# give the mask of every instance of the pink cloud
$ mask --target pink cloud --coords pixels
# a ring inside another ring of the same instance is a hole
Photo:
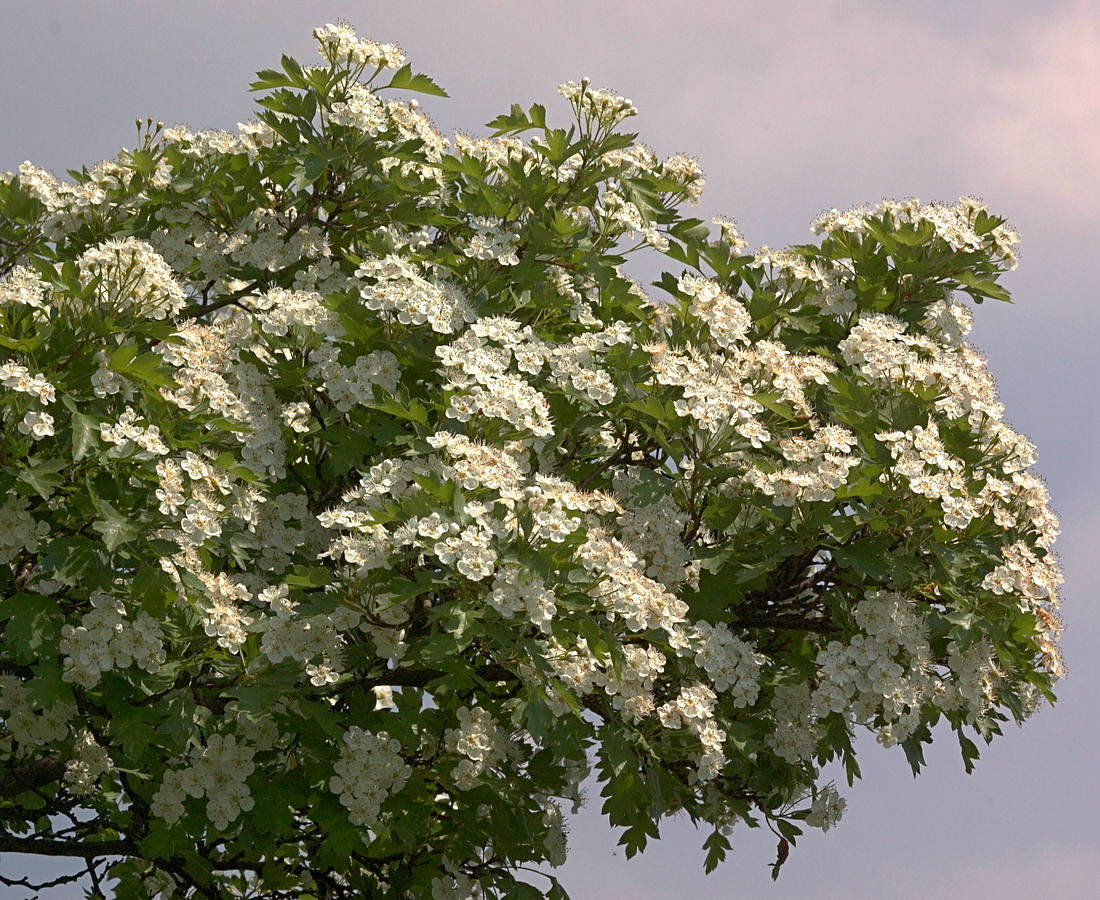
[[[992,173],[1014,191],[1045,204],[1052,202],[1080,216],[1094,218],[1099,214],[1095,198],[1100,173],[1100,8],[1088,0],[1077,1],[1044,17],[1027,40],[1026,52],[1003,69],[1000,77],[989,84],[988,100],[968,128],[970,150]]]

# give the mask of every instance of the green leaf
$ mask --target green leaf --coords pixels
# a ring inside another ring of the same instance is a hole
[[[0,631],[0,643],[10,651],[15,659],[23,663],[34,663],[43,651],[54,647],[51,656],[56,652],[56,647],[63,621],[55,601],[45,597],[18,592],[0,602],[0,621],[7,620]]]
[[[99,445],[100,437],[99,420],[85,414],[73,411],[72,418],[72,458],[74,462],[80,461],[94,448]]]
[[[310,184],[318,180],[330,164],[330,160],[327,156],[318,154],[311,154],[306,156],[303,166],[305,175],[305,183]]]
[[[520,104],[512,104],[510,113],[500,115],[485,125],[495,130],[493,136],[498,136],[510,133],[517,133],[536,127],[524,112]]]
[[[167,574],[158,564],[141,564],[130,586],[131,597],[138,601],[142,610],[158,621],[163,619],[175,595],[175,591]]]
[[[423,74],[413,73],[410,65],[406,64],[395,72],[390,82],[389,87],[402,90],[406,90],[443,97],[448,97],[447,92],[428,76]]]
[[[63,670],[52,661],[32,666],[34,674],[30,681],[26,683],[27,697],[32,707],[47,709],[59,702],[73,703],[73,690],[70,684],[62,680]]]
[[[364,836],[361,830],[350,825],[346,809],[342,807],[335,796],[326,790],[309,809],[309,817],[321,827],[325,833],[326,837],[317,856],[318,861],[339,870],[354,853],[361,853],[364,848]]]
[[[645,849],[650,838],[658,839],[660,835],[657,824],[646,818],[641,818],[625,830],[618,841],[619,845],[624,847],[626,859],[630,859]]]
[[[243,712],[258,715],[266,714],[277,702],[293,692],[297,679],[297,667],[283,664],[270,670],[249,684],[229,689],[224,692],[227,697],[237,698],[237,709]]]
[[[891,572],[890,558],[891,542],[883,539],[870,539],[860,541],[851,545],[831,551],[834,558],[842,567],[851,569],[861,576],[877,581],[884,581]]]
[[[111,716],[108,726],[108,733],[119,742],[124,752],[132,759],[140,759],[152,748],[159,746],[162,742],[153,726],[158,712],[148,707],[137,707],[125,704]]]
[[[91,575],[93,571],[100,568],[99,553],[102,543],[85,538],[73,536],[59,538],[50,542],[46,550],[46,554],[41,563],[43,570],[52,573],[52,577],[72,586],[80,584]]]
[[[289,586],[296,587],[314,588],[325,586],[331,583],[333,579],[333,572],[328,568],[317,566],[311,567],[299,566],[294,568],[290,574],[283,576],[282,581]]]
[[[250,84],[249,90],[253,92],[257,91],[268,90],[281,87],[291,87],[295,86],[295,82],[282,73],[272,69],[265,69],[256,73],[258,79]]]
[[[139,535],[138,529],[130,522],[128,518],[103,499],[99,499],[96,504],[102,518],[92,522],[92,528],[101,534],[104,544],[109,551],[113,552],[117,547],[134,539]]]
[[[44,499],[49,499],[60,485],[64,483],[65,479],[60,473],[68,464],[65,460],[57,459],[33,460],[28,458],[29,465],[18,473],[18,479],[31,488]]]
[[[411,400],[407,407],[394,398],[389,398],[383,401],[366,401],[364,405],[393,416],[427,425],[428,417],[426,408],[417,400]]]
[[[295,59],[289,55],[283,54],[280,61],[285,72],[294,80],[296,84],[301,85],[304,75],[304,70],[300,63]]]
[[[707,838],[703,846],[707,853],[704,864],[705,872],[709,875],[719,864],[725,860],[727,853],[731,848],[730,842],[720,831],[716,830]]]
[[[988,298],[1011,302],[1011,296],[1009,292],[992,278],[984,278],[968,269],[960,272],[957,276],[964,292],[968,293],[979,304],[983,298]]]
[[[926,763],[923,752],[922,735],[919,731],[900,743],[912,770],[914,777],[918,775]],[[928,729],[924,729],[926,734]]]
[[[155,387],[177,388],[178,384],[167,373],[167,367],[160,354],[149,352],[134,357],[128,361],[121,361],[121,354],[118,362],[112,357],[112,368],[122,374]],[[131,347],[122,347],[119,351],[136,349]]]
[[[957,734],[960,745],[966,773],[971,774],[975,768],[974,763],[980,758],[980,753],[977,745],[968,738],[967,738],[960,729]]]

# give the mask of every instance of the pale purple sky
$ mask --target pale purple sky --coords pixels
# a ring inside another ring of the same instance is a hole
[[[313,60],[312,27],[343,17],[368,37],[402,44],[414,66],[447,87],[452,100],[423,99],[442,131],[484,133],[483,124],[515,103],[543,102],[564,125],[567,111],[555,85],[585,75],[632,98],[641,112],[630,124],[661,155],[685,151],[699,158],[709,177],[700,214],[733,216],[753,246],[812,240],[807,224],[821,209],[905,196],[952,201],[963,194],[979,194],[1023,234],[1022,266],[1005,280],[1017,302],[978,307],[974,341],[987,354],[1011,423],[1034,440],[1063,525],[1065,653],[1070,671],[1057,706],[987,747],[975,773],[966,777],[950,732],[932,745],[926,772],[914,781],[902,754],[863,741],[865,780],[843,791],[850,805],[840,826],[800,841],[776,885],[768,878],[775,838],[742,829],[727,862],[709,877],[702,872],[701,834],[676,821],[643,857],[627,862],[594,813],[575,821],[565,879],[575,899],[793,900],[888,896],[900,900],[939,896],[1007,900],[1037,896],[1092,900],[1100,883],[1097,752],[1100,619],[1090,586],[1100,581],[1100,432],[1092,348],[1100,332],[1096,277],[1091,271],[1100,223],[1100,5],[1093,0],[970,0],[966,2],[845,0],[649,2],[283,2],[63,2],[8,5],[0,61],[0,172],[27,159],[58,172],[94,162],[133,142],[135,116],[200,127],[233,128],[252,114],[247,85],[256,69],[274,66],[282,52]],[[0,860],[5,875],[23,861]]]

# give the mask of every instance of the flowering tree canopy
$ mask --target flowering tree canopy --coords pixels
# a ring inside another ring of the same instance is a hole
[[[829,829],[845,805],[821,768],[835,759],[856,779],[855,735],[868,730],[918,768],[936,725],[956,731],[967,770],[1006,720],[1024,721],[1059,678],[1055,519],[1029,442],[1007,426],[982,359],[966,342],[972,312],[957,297],[1009,299],[998,278],[1015,264],[1016,234],[972,197],[951,206],[906,200],[820,216],[817,243],[749,253],[733,222],[684,217],[704,185],[697,163],[681,155],[663,160],[621,128],[634,106],[584,81],[561,85],[573,123],[555,128],[540,104],[498,117],[491,137],[441,137],[406,92],[444,93],[397,49],[331,24],[315,31],[323,62],[258,73],[259,115],[234,134],[139,123],[137,148],[61,181],[28,163],[0,178],[0,761],[0,851],[75,857],[96,886],[111,878],[116,898],[567,897],[552,870],[566,858],[565,810],[591,778],[629,856],[644,848],[666,816],[685,814],[703,830],[709,871],[723,859],[734,824],[772,827],[783,858],[803,826]],[[652,297],[622,267],[640,253],[667,259]]]

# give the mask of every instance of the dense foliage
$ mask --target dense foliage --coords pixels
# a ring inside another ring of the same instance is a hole
[[[492,138],[443,138],[403,92],[444,93],[405,64],[400,50],[331,25],[316,31],[324,63],[259,73],[259,116],[234,134],[140,125],[137,148],[61,181],[28,163],[0,178],[0,486],[0,851],[80,857],[95,886],[113,877],[115,897],[565,897],[551,871],[566,855],[566,807],[591,776],[630,856],[647,845],[664,817],[684,813],[704,829],[708,870],[723,858],[735,823],[772,827],[783,857],[803,826],[830,828],[845,804],[820,771],[832,759],[859,776],[852,739],[865,729],[904,751],[916,771],[937,722],[957,732],[967,768],[1004,721],[1026,719],[1058,679],[1056,521],[1033,466],[1035,448],[1006,425],[982,359],[965,341],[972,313],[955,295],[1008,300],[998,276],[1015,264],[1016,234],[971,197],[954,206],[904,201],[820,217],[817,244],[749,253],[733,222],[687,219],[679,207],[698,201],[703,174],[686,156],[662,160],[620,128],[633,105],[584,81],[561,86],[575,121],[555,129],[542,105],[498,117]],[[653,298],[621,268],[637,254],[666,257]]]

